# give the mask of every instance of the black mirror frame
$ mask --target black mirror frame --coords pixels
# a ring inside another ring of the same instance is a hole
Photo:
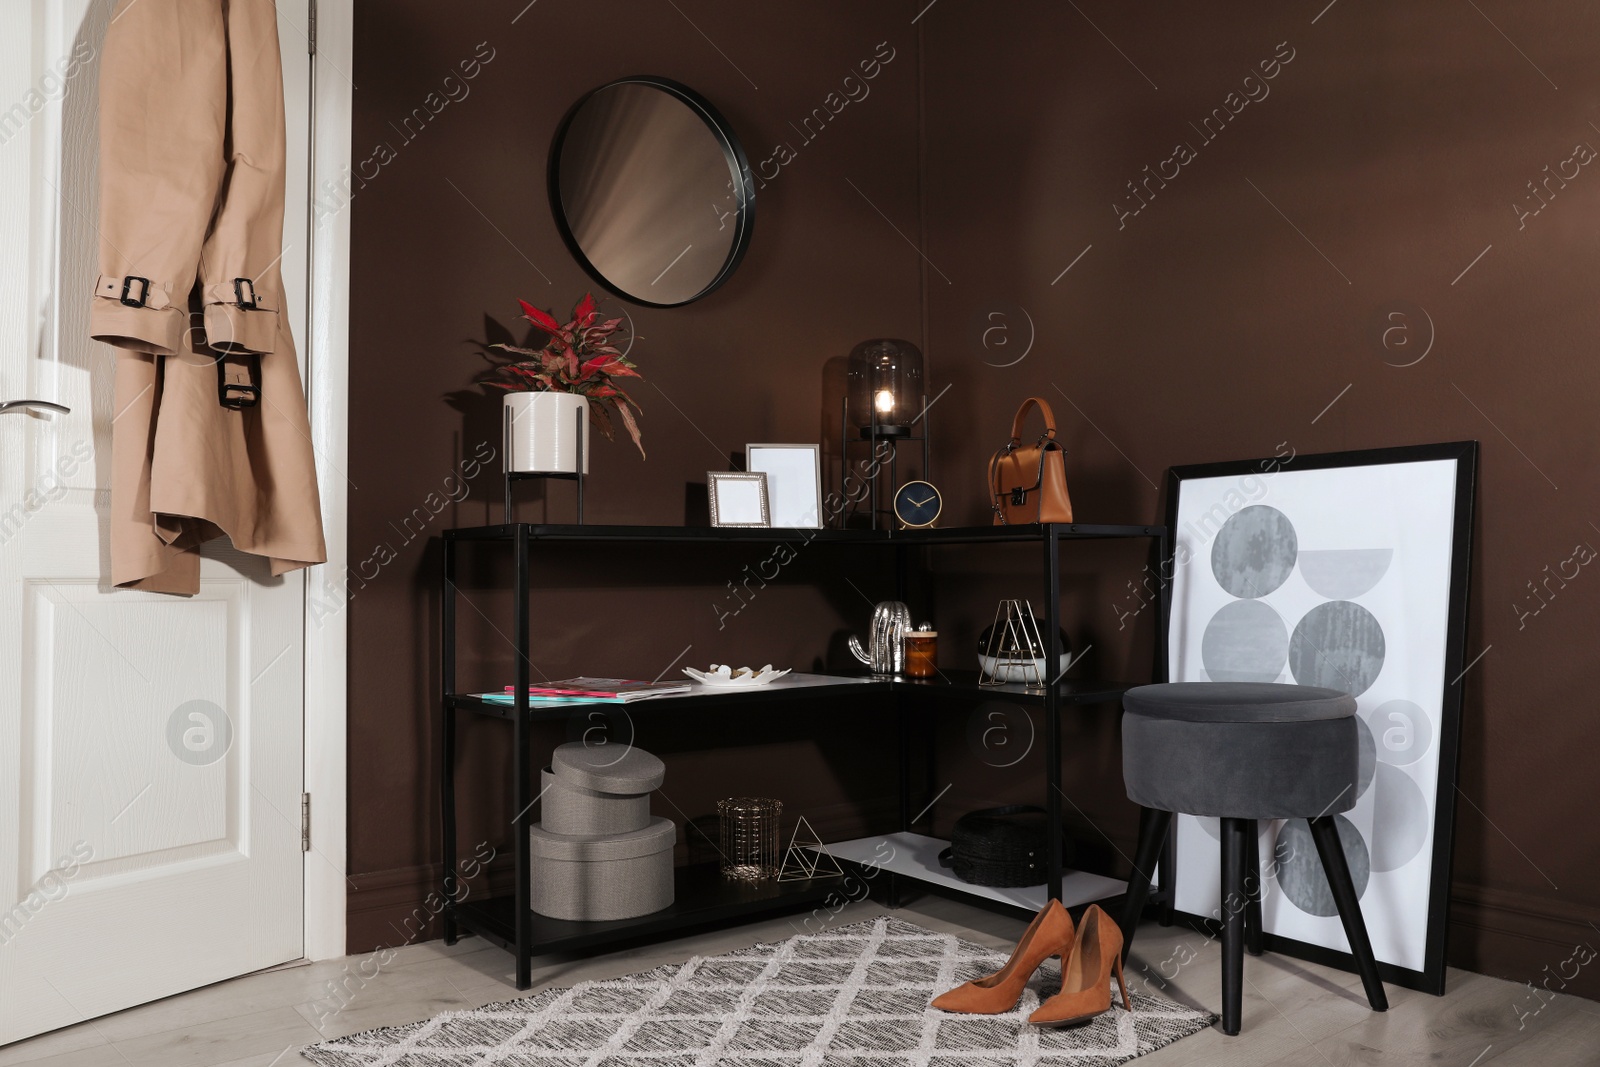
[[[751,240],[755,213],[755,184],[742,146],[732,128],[712,104],[689,87],[663,77],[641,75],[616,80],[597,87],[581,96],[564,115],[551,142],[547,166],[547,192],[556,226],[570,253],[591,277],[606,290],[627,301],[646,307],[666,308],[683,306],[705,297],[723,285],[745,255]],[[578,243],[568,223],[560,196],[560,168],[561,150],[571,124],[580,110],[595,94],[626,83],[644,85],[667,93],[687,105],[705,122],[720,146],[731,172],[737,205],[734,240],[727,257],[715,277],[702,289],[687,299],[666,303],[653,302],[621,290],[592,263]]]

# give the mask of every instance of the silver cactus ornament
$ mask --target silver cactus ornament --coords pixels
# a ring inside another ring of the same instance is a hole
[[[848,638],[848,646],[853,655],[876,674],[884,675],[901,673],[904,667],[904,636],[912,628],[911,615],[907,605],[899,601],[884,601],[876,605],[872,617],[868,648],[864,651],[858,638],[853,635]]]

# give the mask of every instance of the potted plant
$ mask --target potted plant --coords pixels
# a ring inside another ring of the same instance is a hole
[[[621,318],[600,319],[592,294],[587,294],[572,311],[571,321],[561,324],[551,314],[519,300],[525,319],[549,337],[543,347],[535,349],[500,343],[489,346],[521,358],[491,368],[478,380],[490,387],[505,390],[504,405],[506,470],[521,473],[577,473],[578,427],[582,427],[584,474],[588,467],[590,422],[597,426],[607,439],[615,439],[613,416],[619,419],[644,457],[637,417],[641,409],[617,382],[622,378],[642,378],[634,366],[611,341],[622,322]]]

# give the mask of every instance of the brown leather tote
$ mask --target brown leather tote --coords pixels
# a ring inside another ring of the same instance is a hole
[[[1053,411],[1045,400],[1031,396],[1021,404],[1014,419],[1009,442],[990,458],[988,475],[995,526],[1035,523],[1072,523],[1073,515],[1065,474],[1065,450],[1055,441],[1056,427]],[[1022,445],[1022,428],[1030,409],[1038,406],[1045,422],[1045,432],[1032,444]]]

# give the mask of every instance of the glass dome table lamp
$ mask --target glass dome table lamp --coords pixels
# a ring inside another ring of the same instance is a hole
[[[893,339],[874,339],[858,344],[852,351],[847,362],[847,422],[855,428],[860,439],[904,438],[912,436],[914,423],[922,412],[925,402],[923,357],[917,347],[906,341]]]
[[[881,516],[888,517],[891,513],[879,503],[890,498],[902,481],[899,469],[899,446],[903,443],[921,443],[921,479],[929,479],[930,451],[923,355],[915,345],[905,340],[880,338],[856,344],[846,360],[844,396],[841,401],[840,444],[840,487],[849,504],[848,511],[838,517],[839,525],[848,526],[861,519],[855,505],[866,503],[868,524],[876,530]],[[879,475],[887,471],[888,491],[879,497]],[[866,500],[850,488],[861,483],[867,486]],[[871,444],[869,449],[851,448],[852,444]]]

